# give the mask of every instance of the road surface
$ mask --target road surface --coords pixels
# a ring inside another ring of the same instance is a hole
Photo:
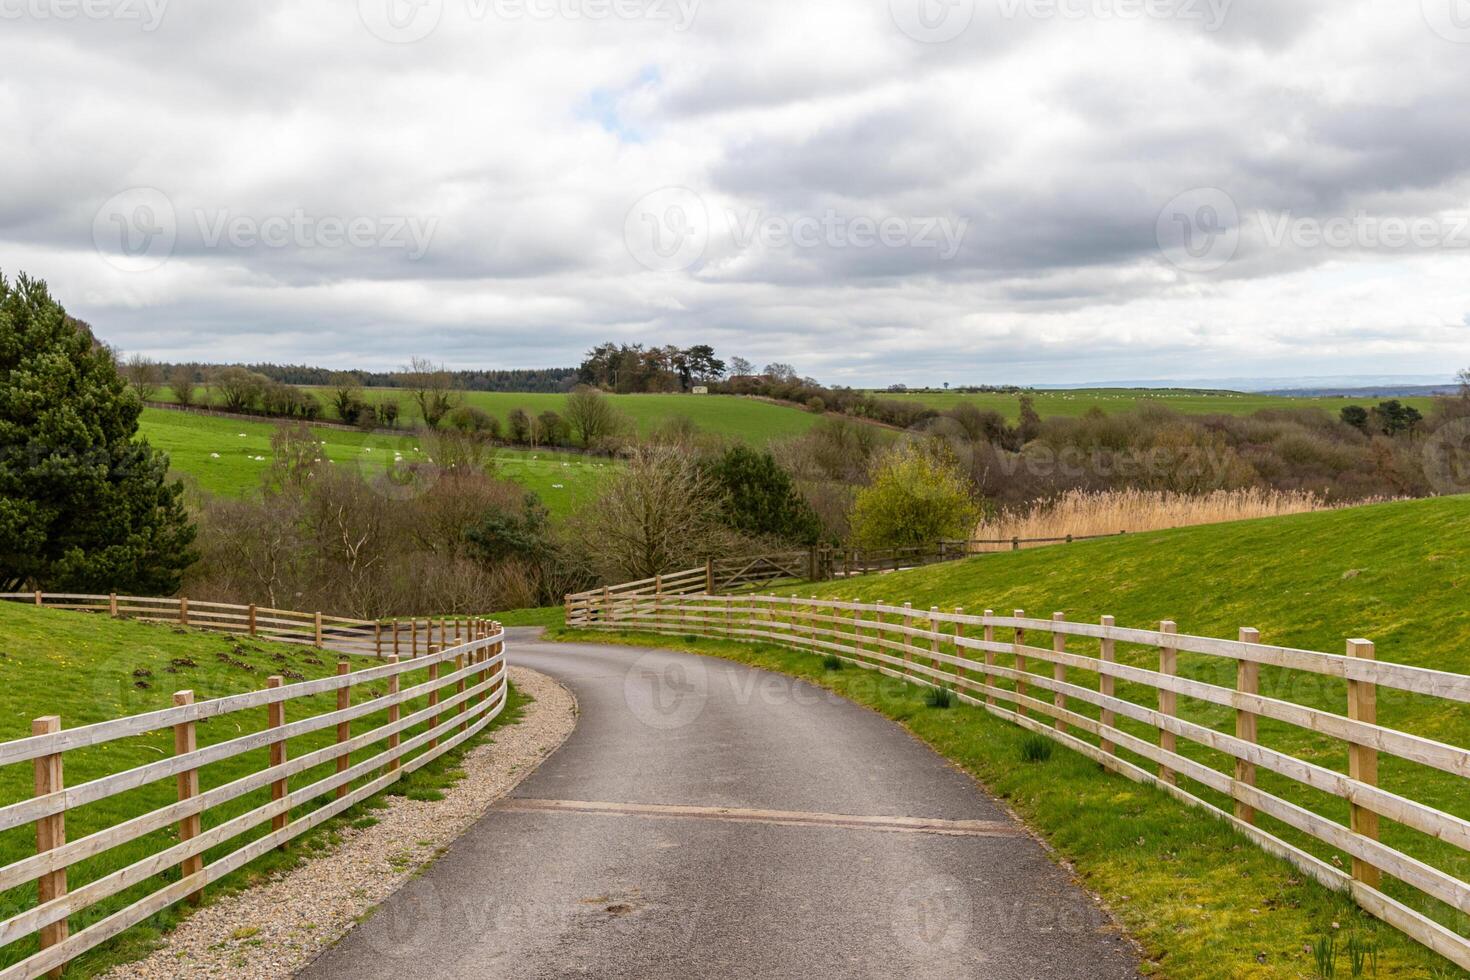
[[[511,631],[510,657],[561,680],[579,699],[580,719],[571,738],[512,794],[466,832],[444,856],[301,974],[316,980],[440,978],[537,978],[868,977],[1087,978],[1097,980],[1138,976],[1136,954],[1089,898],[972,780],[889,720],[805,683],[727,662],[666,651],[537,642],[532,631]]]

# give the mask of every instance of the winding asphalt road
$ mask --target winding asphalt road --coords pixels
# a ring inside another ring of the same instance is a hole
[[[575,733],[534,774],[461,837],[445,855],[302,973],[316,980],[589,976],[641,978],[788,977],[816,980],[833,977],[1136,978],[1136,955],[1086,894],[963,773],[883,717],[802,682],[722,661],[663,651],[537,642],[534,631],[510,631],[512,659],[557,678],[576,695],[581,713]]]

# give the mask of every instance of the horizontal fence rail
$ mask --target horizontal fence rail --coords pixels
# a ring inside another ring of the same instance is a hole
[[[1169,621],[1152,630],[1120,627],[1108,616],[1096,624],[1068,622],[1059,612],[1050,618],[985,614],[768,595],[680,595],[613,589],[568,597],[568,625],[579,628],[633,630],[767,642],[824,655],[912,683],[949,689],[960,699],[1067,746],[1135,781],[1152,785],[1229,823],[1260,846],[1462,967],[1470,970],[1470,939],[1438,920],[1470,923],[1470,885],[1463,879],[1470,847],[1470,820],[1379,786],[1379,755],[1456,777],[1452,799],[1470,800],[1470,750],[1378,724],[1378,694],[1431,698],[1437,713],[1465,711],[1470,702],[1470,676],[1376,660],[1372,642],[1350,639],[1345,656],[1264,644],[1254,629],[1242,629],[1237,640],[1187,635]],[[1350,869],[1314,854],[1285,838],[1313,839],[1350,857]],[[1437,864],[1382,841],[1379,821],[1392,821],[1394,839],[1417,851],[1437,851]],[[1346,823],[1307,808],[1302,789],[1318,793],[1325,811],[1346,814]],[[1291,749],[1292,735],[1312,738],[1312,747]],[[1262,684],[1262,667],[1281,672]],[[1268,787],[1258,785],[1258,772],[1269,774]],[[1345,772],[1323,762],[1346,761]],[[1417,788],[1416,777],[1396,781]]]
[[[354,671],[348,661],[339,662],[336,675],[290,684],[273,675],[264,689],[196,702],[192,691],[176,692],[173,707],[67,729],[58,716],[35,719],[31,737],[0,743],[0,766],[29,764],[35,771],[35,796],[0,802],[0,835],[35,827],[35,854],[1,867],[0,951],[27,941],[36,950],[0,969],[0,980],[57,976],[72,959],[176,903],[199,900],[205,887],[361,802],[477,735],[502,712],[507,698],[505,636],[500,624],[489,620],[415,620],[392,632],[369,622],[251,607],[258,636],[323,645],[344,653],[381,654],[385,663]],[[162,621],[242,633],[234,607],[177,600],[102,597],[102,612]],[[68,753],[87,752],[88,774],[98,766],[97,752],[172,733],[173,754],[67,785],[64,776]],[[67,839],[67,816],[97,803],[116,819],[88,820],[85,835]],[[140,809],[136,795],[163,780],[174,781],[173,803]],[[47,607],[98,610],[95,596],[24,596]],[[251,763],[243,774],[211,786],[209,765],[248,756]],[[200,731],[228,733],[223,740],[200,746]],[[293,756],[290,740],[306,737],[309,750]],[[71,917],[87,919],[80,931],[71,932]],[[32,896],[17,913],[15,895]],[[83,915],[104,902],[104,915]]]
[[[433,645],[444,646],[466,639],[474,620],[466,617],[409,618],[374,621],[257,606],[193,600],[186,597],[148,597],[28,592],[0,594],[0,600],[54,609],[96,613],[143,622],[169,624],[251,636],[278,642],[304,644],[341,653],[382,658],[391,655],[415,657]]]

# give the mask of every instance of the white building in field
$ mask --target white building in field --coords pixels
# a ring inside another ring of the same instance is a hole
[[[697,395],[708,395],[708,386],[695,386],[691,389],[691,393]]]

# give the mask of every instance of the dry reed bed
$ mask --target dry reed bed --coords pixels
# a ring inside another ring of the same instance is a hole
[[[1323,497],[1312,492],[1252,488],[1235,490],[1219,490],[1203,495],[1130,489],[1096,492],[1073,490],[1024,514],[1003,513],[980,524],[975,531],[975,539],[985,541],[1021,539],[1024,548],[1026,540],[1139,532],[1313,512],[1336,508]],[[981,550],[1011,547],[1007,544],[981,546]]]

